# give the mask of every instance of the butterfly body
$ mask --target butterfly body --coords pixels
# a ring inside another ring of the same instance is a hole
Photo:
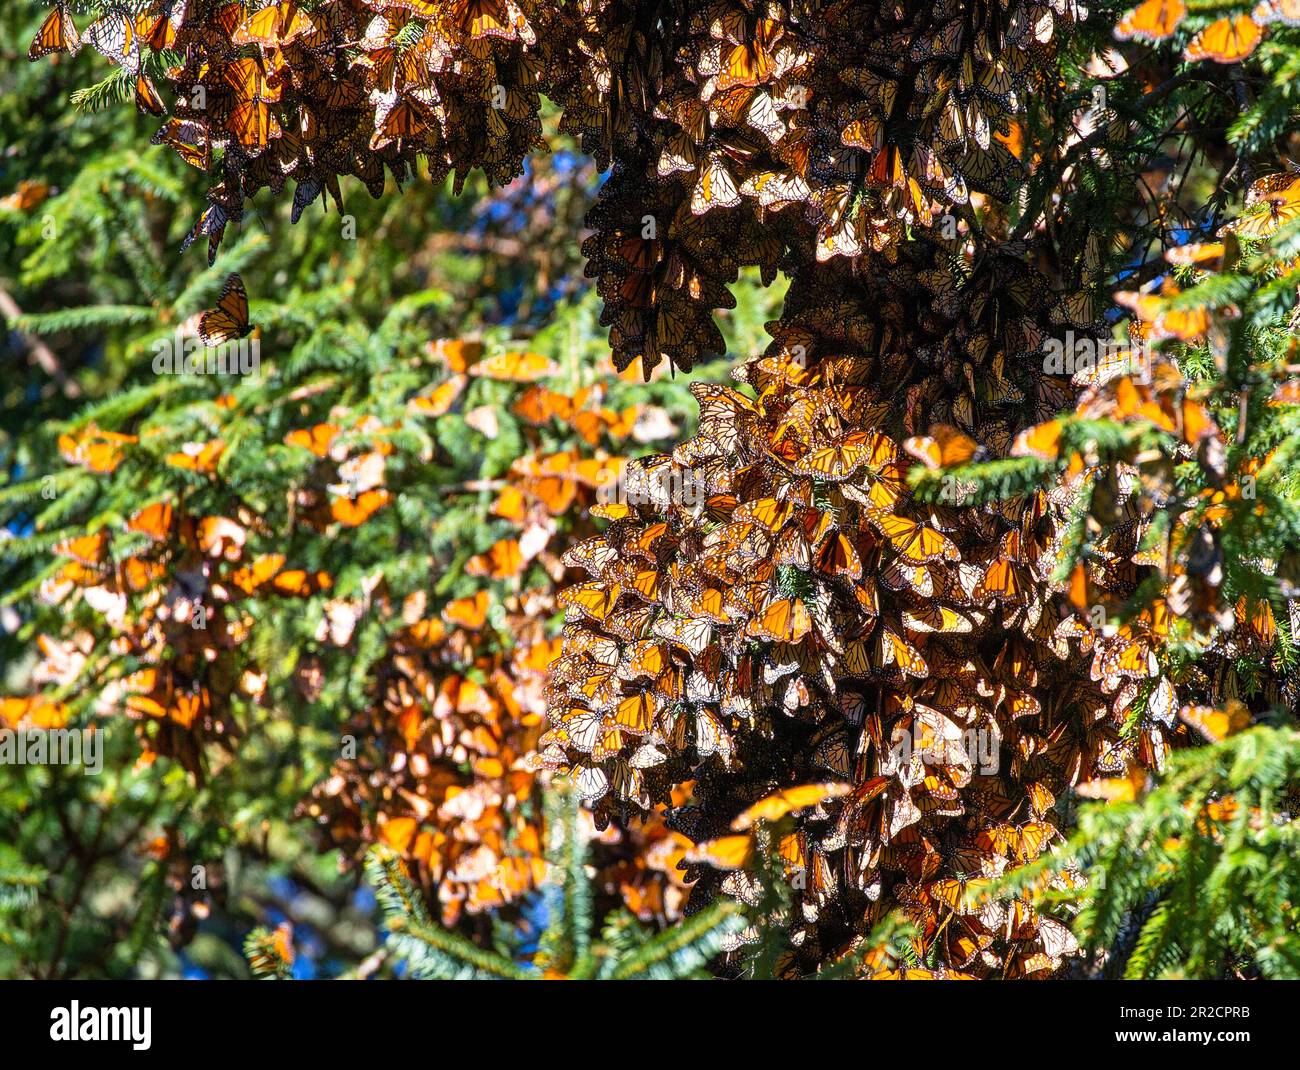
[[[227,278],[215,307],[206,311],[201,315],[198,328],[199,336],[206,346],[214,348],[248,336],[253,329],[248,316],[248,298],[240,275],[232,274]]]

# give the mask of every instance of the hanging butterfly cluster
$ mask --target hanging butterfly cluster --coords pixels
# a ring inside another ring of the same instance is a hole
[[[995,2],[970,10],[958,3],[874,6],[723,0],[701,5],[595,0],[565,6],[506,0],[331,0],[327,3],[161,0],[134,17],[113,6],[85,30],[86,40],[138,82],[138,103],[152,111],[159,96],[146,72],[164,66],[171,113],[155,138],[218,179],[189,240],[207,236],[211,259],[230,220],[240,220],[248,197],[295,180],[294,218],[326,191],[342,209],[338,176],[355,175],[378,197],[389,173],[401,184],[425,166],[434,182],[454,171],[458,187],[476,166],[497,184],[522,173],[524,157],[540,143],[540,94],[544,92],[562,108],[561,129],[580,135],[584,149],[613,171],[589,220],[588,267],[606,303],[604,317],[620,369],[639,359],[647,373],[664,358],[683,369],[724,350],[713,312],[733,304],[726,288],[742,265],[758,265],[769,280],[788,252],[796,264],[855,258],[895,248],[909,233],[970,212],[972,193],[1006,199],[1026,168],[1015,152],[1026,98],[1044,83],[1056,27],[1076,18],[1073,0]],[[79,46],[76,27],[62,5],[51,12],[32,47],[33,58]]]
[[[1234,521],[1241,546],[1288,522],[1285,507],[1255,498],[1253,474],[1269,466],[1269,452],[1233,458],[1209,401],[1168,358],[1135,373],[1130,352],[1070,380],[1047,373],[1042,344],[1066,327],[1097,333],[1092,240],[1077,241],[1078,289],[1054,290],[1033,266],[1067,260],[1039,231],[1012,241],[994,204],[975,243],[908,242],[857,276],[829,264],[796,270],[769,353],[734,373],[753,393],[700,386],[701,433],[669,455],[631,465],[627,482],[648,488],[603,534],[571,555],[593,578],[561,597],[571,605],[542,753],[557,767],[571,769],[602,821],[660,802],[679,778],[695,780],[693,803],[668,818],[701,845],[687,860],[699,894],[758,895],[747,867],[755,837],[730,835],[745,803],[833,774],[851,789],[813,800],[778,851],[796,888],[792,972],[803,972],[848,947],[886,911],[900,904],[918,925],[917,952],[945,969],[981,976],[1047,976],[1074,950],[1068,931],[1021,900],[997,901],[972,891],[1010,866],[1036,857],[1055,836],[1057,796],[1084,781],[1128,782],[1198,735],[1217,738],[1285,699],[1267,577],[1294,591],[1294,555],[1252,562],[1257,588],[1234,587],[1216,528]],[[1210,343],[1242,314],[1219,295],[1192,302],[1167,278],[1161,293],[1120,294],[1142,342]],[[1001,458],[1063,463],[1051,487],[995,506],[968,501],[962,478],[944,474],[973,461]],[[1258,181],[1228,236],[1267,238],[1297,214],[1295,174]],[[1136,425],[1122,455],[1063,445],[1062,422],[1043,418],[1068,406],[1080,388],[1079,418]],[[1219,271],[1225,248],[1211,245],[1170,251],[1172,265]],[[938,500],[913,496],[904,472],[910,456],[937,476]],[[1256,693],[1239,675],[1241,658],[1261,661],[1268,684]],[[1250,269],[1269,280],[1294,268],[1276,261]],[[1272,403],[1289,404],[1296,392],[1283,382]],[[981,739],[999,759],[979,768]]]
[[[485,588],[479,596],[449,601],[439,616],[425,617],[419,596],[402,606],[405,623],[372,675],[377,704],[343,728],[345,739],[355,739],[357,754],[343,757],[302,810],[320,823],[328,841],[356,861],[373,842],[385,842],[408,858],[431,899],[440,899],[444,921],[454,925],[463,910],[473,915],[516,901],[544,878],[534,772],[526,763],[541,728],[540,673],[531,663],[545,658],[549,648],[542,632],[545,595],[540,593],[509,599],[501,625],[520,640],[513,659],[505,658],[482,633],[487,626],[488,594]]]
[[[465,419],[494,438],[496,405],[508,404],[527,430],[528,451],[516,458],[504,480],[471,490],[495,491],[489,515],[512,530],[463,566],[479,583],[475,592],[450,600],[432,614],[423,590],[408,596],[396,611],[401,623],[371,674],[374,703],[342,729],[355,743],[300,809],[320,824],[325,840],[356,863],[378,841],[399,851],[447,924],[517,903],[545,879],[541,794],[545,779],[535,752],[544,716],[546,671],[561,645],[548,626],[557,611],[554,591],[547,586],[521,586],[532,565],[540,565],[550,584],[561,582],[567,570],[558,554],[578,535],[567,521],[584,517],[600,485],[620,469],[624,459],[608,451],[626,442],[663,440],[675,429],[663,410],[645,404],[610,410],[600,383],[571,394],[558,389],[558,367],[540,354],[499,352],[486,357],[480,344],[447,339],[429,347],[447,369],[440,381],[407,403],[414,416],[441,416],[459,405],[474,379],[508,386],[510,397],[464,410]],[[676,863],[689,844],[653,822],[635,833],[603,835],[600,857],[607,885],[648,921],[668,922],[678,916],[685,892]],[[354,612],[331,614],[329,642],[344,648],[351,641]],[[290,436],[327,454],[335,428],[319,426]],[[568,449],[549,448],[541,432],[558,425],[571,428]],[[371,610],[392,615],[394,608],[378,603]]]
[[[1158,289],[1116,293],[1117,302],[1133,311],[1129,345],[1074,378],[1083,389],[1074,418],[1117,422],[1129,432],[1120,445],[1101,452],[1094,442],[1069,436],[1069,419],[1056,419],[1024,432],[1021,450],[1060,467],[1054,512],[1063,524],[1070,509],[1083,516],[1081,558],[1061,587],[1076,615],[1063,620],[1057,634],[1093,657],[1092,674],[1125,710],[1144,697],[1146,714],[1175,729],[1179,718],[1213,741],[1249,725],[1252,712],[1297,705],[1299,683],[1279,655],[1273,602],[1287,605],[1289,630],[1300,622],[1300,564],[1287,533],[1296,522],[1278,467],[1286,462],[1263,414],[1300,403],[1289,342],[1279,360],[1252,359],[1246,388],[1228,389],[1223,377],[1241,350],[1253,345],[1237,329],[1260,308],[1260,292],[1295,270],[1295,258],[1262,245],[1300,212],[1300,178],[1281,172],[1253,183],[1241,216],[1221,229],[1220,240],[1173,247],[1164,256],[1188,291],[1168,274]],[[1232,274],[1245,285],[1242,305],[1215,294],[1215,284]],[[1142,609],[1124,620],[1123,609],[1140,587],[1144,593]],[[1190,377],[1184,366],[1218,366],[1219,377]],[[1227,540],[1252,552],[1234,557],[1225,550]],[[1254,252],[1243,253],[1241,241],[1251,241]]]
[[[119,531],[104,529],[55,544],[54,553],[67,561],[43,581],[39,597],[72,617],[88,607],[112,634],[107,649],[82,627],[62,636],[42,635],[38,641],[45,657],[32,680],[53,691],[70,686],[88,674],[102,677],[111,664],[140,666],[129,672],[112,674],[96,697],[95,710],[100,715],[124,714],[139,721],[143,762],[161,755],[173,758],[199,779],[204,775],[206,746],[214,744],[231,753],[237,730],[228,699],[242,685],[235,650],[247,631],[232,597],[238,593],[222,579],[240,561],[244,526],[224,516],[193,516],[161,500],[128,517]],[[65,436],[59,445],[66,459],[101,473],[113,471],[135,438],[89,428],[76,437]],[[222,444],[212,441],[167,457],[168,464],[193,471],[208,471]]]
[[[795,970],[812,968],[901,902],[920,923],[925,944],[950,969],[1011,975],[1051,973],[1073,947],[1064,926],[1027,908],[963,898],[959,923],[947,924],[956,876],[992,877],[1039,854],[1055,836],[1053,806],[1063,788],[1100,768],[1118,771],[1139,742],[1119,743],[1123,721],[1102,689],[1054,635],[1059,618],[1047,584],[1059,541],[1048,494],[977,508],[919,501],[906,478],[913,458],[935,466],[1008,453],[1013,438],[1056,405],[1039,394],[1061,386],[1024,374],[1026,353],[1037,353],[1054,304],[1021,255],[994,255],[936,270],[926,245],[905,245],[892,268],[871,280],[844,275],[837,292],[822,268],[811,296],[797,275],[767,354],[733,373],[756,397],[725,386],[693,386],[701,411],[699,434],[668,455],[628,464],[627,502],[601,507],[611,527],[566,555],[592,578],[567,591],[563,655],[551,671],[551,727],[542,740],[544,758],[573,770],[600,823],[661,804],[679,780],[696,781],[691,806],[672,811],[669,821],[698,843],[724,834],[739,809],[777,789],[833,775],[853,789],[805,816],[785,850],[792,880],[799,880]],[[710,867],[707,855],[687,869],[702,897],[717,889],[745,896],[746,874]],[[989,438],[980,445],[962,429],[978,422]]]
[[[798,867],[810,876],[795,934],[805,968],[860,933],[866,920],[903,901],[951,946],[944,961],[977,972],[1044,973],[1070,950],[1056,922],[1026,910],[942,923],[952,873],[990,875],[1036,855],[1050,839],[1052,798],[1117,737],[1105,695],[1034,644],[1056,621],[1044,611],[1043,576],[1053,529],[1042,501],[982,511],[920,504],[906,487],[904,441],[923,454],[946,443],[1000,457],[1020,430],[1062,408],[1069,385],[1026,362],[1052,327],[1094,319],[1034,268],[1043,238],[1013,236],[1003,205],[1034,165],[1019,117],[1050,73],[1055,28],[1076,16],[1071,4],[884,7],[719,3],[695,10],[600,2],[543,11],[494,2],[453,5],[451,15],[415,1],[325,4],[309,13],[289,2],[246,13],[240,5],[175,5],[174,46],[189,58],[173,82],[208,88],[205,114],[178,107],[161,136],[206,167],[218,147],[223,178],[194,234],[216,241],[252,191],[295,177],[299,212],[341,173],[406,178],[417,155],[438,175],[482,164],[493,178],[510,178],[535,134],[536,92],[543,87],[563,106],[562,125],[613,170],[591,215],[585,253],[603,299],[616,366],[690,365],[722,348],[712,312],[731,303],[725,286],[745,264],[788,271],[793,280],[770,353],[740,371],[758,399],[724,388],[700,388],[701,434],[654,464],[631,464],[596,511],[611,529],[565,555],[593,579],[565,592],[565,652],[551,678],[550,762],[574,767],[602,825],[623,808],[648,815],[696,779],[690,802],[673,810],[675,828],[698,843],[724,831],[738,806],[822,770],[853,782],[855,794],[798,832]],[[1014,758],[1012,776],[981,768],[955,744],[971,738]],[[687,872],[705,896],[729,879],[697,862]],[[502,121],[486,147],[455,140],[483,125]],[[460,389],[454,377],[427,403],[434,412]],[[905,761],[893,743],[920,741]]]

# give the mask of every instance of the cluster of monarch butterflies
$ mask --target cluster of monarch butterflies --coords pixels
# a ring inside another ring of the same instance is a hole
[[[527,430],[527,446],[502,480],[482,487],[494,493],[488,515],[510,531],[464,563],[477,587],[431,611],[425,591],[414,592],[397,607],[371,606],[400,620],[384,657],[372,671],[373,704],[342,729],[357,740],[356,754],[343,757],[300,809],[321,826],[325,842],[358,862],[368,846],[380,841],[399,851],[447,925],[515,905],[545,879],[541,793],[546,780],[535,749],[544,725],[546,674],[561,645],[550,626],[557,611],[554,587],[568,572],[560,556],[569,543],[594,530],[585,512],[625,462],[609,448],[668,437],[675,427],[660,409],[637,404],[618,411],[604,406],[601,381],[571,394],[560,388],[559,368],[536,352],[485,352],[480,343],[444,339],[429,347],[446,374],[408,402],[413,414],[433,418],[458,408],[473,425],[490,430],[495,405],[464,406],[466,386],[476,378],[509,385],[508,406]],[[640,829],[602,834],[598,852],[605,888],[645,920],[664,924],[679,917],[686,890],[676,864],[690,844],[654,819]],[[302,433],[326,452],[331,429],[315,427]],[[329,641],[345,647],[352,633],[347,626]]]
[[[780,788],[819,778],[840,778],[851,790],[804,817],[781,851],[792,874],[801,873],[791,972],[807,971],[901,902],[915,912],[927,946],[939,939],[944,966],[975,973],[1031,974],[1056,969],[1071,945],[1059,923],[1024,909],[1013,916],[972,901],[960,924],[944,926],[954,873],[989,878],[1045,849],[1054,835],[1051,813],[1058,792],[1102,761],[1123,769],[1119,727],[1099,686],[1062,666],[1051,649],[1057,614],[1047,611],[1044,582],[1054,531],[1045,493],[1003,509],[961,510],[914,501],[907,481],[908,451],[924,456],[964,437],[953,425],[929,426],[935,407],[922,381],[875,386],[888,361],[846,357],[832,329],[860,330],[859,347],[871,336],[868,323],[847,324],[840,309],[825,338],[802,326],[737,372],[758,398],[724,386],[697,385],[702,417],[697,437],[654,460],[630,462],[624,479],[636,503],[598,506],[611,526],[565,556],[592,577],[560,595],[567,608],[563,653],[551,672],[551,724],[541,743],[547,763],[571,771],[602,825],[666,805],[677,783],[694,780],[691,806],[670,809],[669,823],[698,843],[722,836],[742,807]],[[714,865],[707,852],[687,864],[697,894],[757,895],[747,870]],[[832,355],[805,368],[789,358],[791,344]],[[896,396],[912,396],[913,436],[905,435]],[[1002,765],[982,762],[968,741],[980,738]]]
[[[1269,281],[1295,271],[1296,259],[1260,245],[1247,257],[1240,242],[1266,242],[1300,214],[1300,174],[1284,171],[1258,179],[1247,191],[1242,214],[1221,228],[1218,239],[1172,247],[1163,256],[1171,268],[1157,287],[1116,293],[1117,302],[1131,311],[1130,348],[1116,350],[1074,378],[1083,389],[1074,414],[1086,420],[1105,419],[1143,431],[1105,461],[1062,446],[1062,420],[1055,419],[1023,432],[1022,451],[1058,464],[1058,520],[1065,522],[1065,508],[1087,498],[1083,555],[1060,587],[1077,613],[1116,613],[1139,578],[1159,577],[1147,590],[1144,609],[1120,625],[1096,633],[1076,625],[1072,629],[1083,653],[1116,657],[1133,670],[1118,692],[1117,703],[1128,707],[1145,683],[1148,710],[1172,727],[1178,717],[1214,741],[1250,723],[1233,662],[1244,658],[1266,668],[1260,707],[1295,706],[1297,682],[1278,659],[1274,603],[1285,604],[1290,630],[1300,623],[1300,561],[1293,553],[1229,563],[1222,539],[1230,526],[1245,545],[1264,545],[1269,524],[1287,512],[1275,492],[1278,444],[1251,438],[1249,396],[1190,380],[1179,360],[1207,354],[1222,367],[1227,363],[1231,326],[1243,316],[1238,305],[1208,296],[1193,304],[1196,287],[1229,272]],[[1252,388],[1270,409],[1300,404],[1290,345],[1281,361],[1256,365],[1262,385]],[[1179,690],[1233,703],[1233,714],[1175,701]],[[1162,653],[1176,644],[1199,655],[1166,678]],[[1242,566],[1258,580],[1258,589],[1227,592],[1225,580]],[[1236,427],[1222,428],[1215,412],[1235,420]]]
[[[339,734],[360,741],[300,805],[301,816],[318,824],[323,842],[357,861],[371,843],[384,842],[402,852],[447,924],[516,905],[544,879],[541,791],[548,777],[537,758],[548,665],[559,651],[554,587],[567,578],[562,552],[575,538],[594,532],[586,510],[623,469],[622,450],[670,441],[678,428],[664,408],[644,402],[611,408],[612,368],[575,391],[552,359],[531,351],[488,350],[481,342],[447,339],[428,344],[421,364],[437,371],[391,422],[335,405],[324,420],[285,431],[277,449],[300,470],[287,491],[291,535],[246,508],[222,480],[223,432],[158,456],[151,437],[85,426],[58,441],[64,460],[100,479],[129,478],[161,460],[177,488],[116,524],[56,541],[40,596],[63,611],[70,626],[58,635],[40,635],[35,695],[4,698],[0,716],[9,727],[61,727],[75,716],[59,695],[90,692],[94,717],[130,717],[138,724],[142,763],[174,759],[200,783],[239,756],[253,707],[278,708],[288,687],[308,707],[318,702],[366,628],[378,628],[384,650],[367,673],[370,702]],[[399,596],[381,569],[367,571],[345,596],[335,574],[302,563],[321,560],[324,546],[378,538],[367,525],[402,507],[394,441],[432,419],[455,415],[487,440],[497,438],[503,409],[522,426],[524,448],[501,480],[477,482],[461,491],[466,503],[483,499],[483,526],[500,536],[459,564],[474,591],[433,601],[423,589]],[[687,894],[678,864],[690,843],[655,820],[624,834],[601,832],[598,853],[607,890],[646,921],[666,924],[678,918]],[[277,681],[259,660],[286,614],[316,620],[315,633],[293,657],[289,679]],[[247,310],[226,300],[243,286],[232,276],[217,307],[203,314],[204,334],[244,332]],[[184,871],[185,844],[160,841],[148,850]],[[239,397],[223,393],[215,409],[234,413]],[[230,503],[211,515],[193,504],[217,499]]]
[[[98,643],[92,630],[82,627],[60,636],[42,635],[38,640],[44,658],[33,680],[52,689],[69,686],[86,676],[104,680],[94,702],[99,715],[123,713],[138,720],[143,761],[151,763],[158,754],[172,758],[197,777],[203,778],[209,743],[231,752],[236,731],[228,699],[241,683],[234,651],[241,639],[237,594],[224,574],[235,567],[244,535],[243,525],[222,516],[193,516],[179,503],[163,500],[149,504],[126,519],[119,530],[105,528],[56,543],[52,550],[59,563],[41,584],[40,597],[73,617],[91,609],[112,636],[108,644]],[[106,474],[127,463],[136,437],[103,432],[92,426],[59,441],[66,461]],[[212,472],[222,449],[220,441],[196,444],[165,458],[168,465],[196,472]],[[140,665],[132,672],[103,679],[108,665],[127,661]]]
[[[694,780],[693,806],[670,810],[669,822],[700,844],[686,859],[699,894],[758,895],[749,866],[757,839],[734,831],[745,804],[831,776],[841,789],[814,798],[777,850],[798,890],[789,969],[797,974],[841,953],[886,911],[900,905],[919,926],[917,953],[951,975],[1048,976],[1074,949],[1066,928],[1026,904],[980,894],[988,879],[1038,855],[1057,837],[1058,799],[1071,787],[1090,797],[1124,798],[1173,748],[1221,738],[1250,724],[1254,713],[1294,703],[1296,684],[1277,657],[1278,630],[1268,591],[1226,593],[1221,529],[1231,522],[1266,528],[1269,495],[1254,485],[1275,453],[1235,456],[1210,410],[1225,403],[1187,380],[1169,346],[1207,348],[1221,360],[1225,327],[1241,315],[1233,304],[1188,302],[1168,271],[1160,288],[1115,295],[1132,316],[1131,346],[1079,371],[1069,383],[1043,373],[1041,341],[1063,318],[1016,256],[966,265],[952,284],[958,295],[929,294],[936,272],[905,272],[906,247],[893,270],[836,294],[819,271],[815,299],[804,302],[799,275],[767,354],[732,373],[750,392],[699,385],[700,434],[669,454],[630,465],[628,485],[644,482],[643,505],[606,512],[611,528],[569,554],[592,578],[560,596],[569,606],[562,657],[552,671],[550,730],[542,741],[544,758],[572,774],[602,821],[660,804],[679,778]],[[1260,178],[1219,240],[1169,249],[1165,260],[1197,281],[1238,266],[1240,240],[1268,239],[1300,213],[1294,172]],[[1056,474],[1043,489],[1009,501],[972,506],[947,469],[998,457],[1050,461]],[[1119,457],[1064,445],[1063,420],[1044,416],[1070,406],[1080,418],[1147,427],[1165,436],[1161,453],[1137,436]],[[932,501],[913,496],[906,469],[917,461],[953,493]],[[1295,618],[1297,560],[1256,562],[1260,575],[1276,574]],[[1300,403],[1287,361],[1267,404]],[[1268,666],[1261,691],[1238,674],[1241,658]],[[1289,257],[1251,264],[1266,279],[1295,270]],[[1195,494],[1174,466],[1191,461],[1201,473]],[[928,367],[932,348],[944,354],[945,383]],[[892,323],[886,310],[903,307],[921,311]],[[999,760],[980,768],[981,740]]]
[[[600,0],[553,6],[503,0],[334,0],[314,5],[175,0],[130,23],[134,37],[185,57],[168,75],[177,103],[158,139],[221,177],[189,239],[208,237],[210,256],[253,192],[295,179],[295,217],[350,173],[379,195],[387,172],[403,182],[422,159],[436,179],[481,165],[492,182],[512,178],[538,140],[541,91],[561,105],[561,125],[610,171],[583,249],[603,300],[615,367],[689,366],[722,349],[714,315],[741,266],[791,276],[786,305],[766,353],[734,370],[738,388],[696,384],[700,431],[669,453],[620,466],[576,451],[522,459],[496,506],[521,532],[475,557],[471,574],[504,583],[541,555],[549,517],[584,508],[614,468],[620,495],[597,497],[591,515],[609,526],[563,551],[551,579],[582,569],[587,578],[530,606],[522,591],[506,608],[521,644],[507,656],[476,644],[477,595],[460,621],[412,615],[437,641],[400,636],[365,724],[381,732],[373,755],[341,769],[312,805],[349,845],[382,837],[417,861],[451,913],[494,906],[537,879],[525,845],[536,841],[512,767],[535,743],[542,766],[572,774],[601,831],[648,821],[662,852],[625,872],[691,883],[691,910],[718,894],[757,899],[751,861],[769,817],[786,823],[776,848],[795,889],[786,971],[802,975],[853,947],[874,922],[900,906],[917,925],[917,954],[951,976],[1051,976],[1076,950],[1066,926],[1021,899],[982,895],[984,882],[1051,849],[1062,795],[1082,782],[1104,797],[1179,746],[1244,724],[1227,655],[1269,646],[1269,602],[1219,606],[1213,535],[1195,526],[1234,500],[1226,470],[1199,514],[1182,522],[1182,573],[1150,545],[1158,486],[1170,473],[1110,467],[1062,450],[1056,414],[1082,403],[1084,414],[1151,423],[1176,437],[1175,457],[1214,460],[1218,428],[1170,364],[1150,383],[1123,376],[1074,382],[1045,370],[1043,343],[1068,329],[1099,334],[1107,251],[1081,220],[1012,218],[1025,179],[1063,147],[1025,120],[1031,97],[1055,95],[1057,32],[1082,16],[1071,4],[634,3]],[[908,473],[1018,456],[1063,463],[1056,483],[1002,503],[970,503],[959,479],[936,501],[914,493]],[[446,378],[412,408],[434,418],[455,407],[476,375],[524,382],[547,373],[530,354],[452,354]],[[1179,304],[1172,285],[1122,299],[1151,338],[1194,341],[1231,313]],[[519,411],[572,424],[591,447],[631,418],[537,383],[518,399]],[[1289,176],[1253,186],[1235,236],[1263,238],[1300,211]],[[1163,655],[1185,628],[1225,627],[1241,624],[1206,667],[1171,676]],[[444,771],[446,758],[492,779],[491,832],[481,843],[445,831],[484,799]],[[1115,28],[1121,39],[1160,40],[1179,29],[1182,5],[1148,1]],[[539,618],[563,607],[562,643],[546,678],[547,725],[534,717]],[[1210,24],[1189,45],[1188,58],[1241,59],[1243,27]],[[1055,574],[1087,499],[1089,554],[1066,581]],[[1115,626],[1097,622],[1090,610],[1120,611],[1158,575],[1169,589]],[[327,526],[339,500],[321,489],[302,491],[301,516]],[[388,502],[381,483],[344,497],[358,522]],[[85,464],[109,464],[130,444],[88,434]],[[1279,0],[1258,5],[1252,25],[1290,19]],[[493,735],[509,714],[511,742]]]
[[[223,497],[219,471],[227,445],[219,435],[159,453],[145,436],[104,430],[90,424],[58,439],[64,461],[100,476],[148,472],[158,462],[176,474],[176,490],[134,512],[115,529],[110,525],[54,543],[52,550],[60,564],[49,570],[39,590],[42,601],[63,607],[71,620],[89,610],[100,629],[62,637],[40,637],[46,660],[35,681],[63,688],[84,677],[97,681],[96,713],[124,712],[140,720],[144,760],[169,755],[199,780],[205,775],[210,743],[232,752],[238,729],[229,704],[233,695],[255,702],[261,700],[267,679],[259,667],[237,653],[257,623],[244,606],[250,599],[324,597],[334,585],[331,573],[288,560],[284,551],[252,553],[253,545],[274,543],[274,533],[266,521],[229,494],[229,513],[198,511],[185,499]],[[323,426],[287,435],[285,446],[304,448],[324,459],[335,439],[339,440],[333,459],[318,467],[319,487],[307,483],[294,489],[291,507],[305,528],[323,534],[360,526],[392,500],[382,477],[389,429],[367,416],[348,428]],[[226,330],[225,318],[236,313],[219,306],[201,317],[214,330]],[[345,604],[326,603],[327,630],[339,628]],[[126,675],[104,674],[110,664],[128,661],[143,667]],[[235,397],[222,394],[216,408],[233,408]],[[223,303],[233,290],[227,282]]]
[[[229,222],[241,220],[247,198],[295,182],[293,218],[327,193],[341,207],[340,176],[355,176],[377,197],[390,174],[400,185],[425,167],[434,181],[481,167],[494,184],[522,174],[524,158],[541,144],[540,100],[543,91],[562,108],[560,127],[613,172],[589,221],[588,272],[597,279],[618,367],[639,361],[646,374],[664,358],[682,369],[723,351],[714,311],[733,304],[727,288],[741,266],[758,265],[768,279],[784,262],[860,261],[895,250],[907,236],[975,217],[975,198],[1006,200],[1030,168],[1022,153],[1026,103],[1050,78],[1055,33],[1078,17],[1073,0],[1002,0],[972,8],[953,2],[863,7],[848,0],[810,5],[784,0],[715,0],[705,5],[594,0],[559,5],[526,0],[324,0],[158,0],[134,15],[112,5],[83,32],[93,47],[138,80],[139,107],[161,113],[163,105],[148,72],[161,70],[170,89],[167,119],[155,138],[217,180],[187,242],[207,237],[211,259]],[[53,9],[31,46],[32,58],[77,49],[81,37],[65,7]]]
[[[163,759],[177,763],[199,786],[240,756],[252,706],[269,705],[268,677],[251,648],[266,649],[256,633],[271,601],[326,599],[335,582],[330,573],[288,558],[287,552],[254,553],[254,545],[276,543],[275,531],[228,489],[218,473],[227,448],[220,434],[171,447],[156,445],[157,429],[136,434],[104,430],[91,423],[59,437],[59,450],[67,465],[84,470],[92,481],[129,480],[143,487],[161,469],[167,489],[125,516],[55,541],[38,597],[63,615],[64,629],[36,638],[41,655],[30,682],[42,689],[32,696],[5,698],[0,713],[8,727],[60,726],[74,716],[107,731],[123,717],[135,724],[139,748],[137,770]],[[211,883],[203,890],[191,886],[192,846],[172,827],[136,846],[163,866],[176,895],[170,921],[171,938],[179,946],[187,942],[222,891],[219,864],[212,863]],[[340,498],[308,518],[321,529],[359,524],[355,503]],[[203,314],[213,331],[234,328],[242,309],[227,304]],[[217,412],[230,412],[237,404],[232,394],[215,398]],[[223,303],[235,287],[228,283]]]

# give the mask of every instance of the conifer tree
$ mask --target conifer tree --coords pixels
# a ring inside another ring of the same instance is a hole
[[[1283,719],[1295,705],[1294,293],[1300,182],[1289,165],[1295,32],[1282,4],[1204,5],[1148,0],[1127,13],[1049,1],[910,4],[488,0],[244,4],[175,0],[144,5],[57,5],[31,48],[62,63],[84,37],[110,67],[79,99],[167,113],[154,139],[207,178],[207,199],[184,240],[208,251],[209,274],[178,297],[28,321],[33,329],[172,321],[197,310],[254,244],[236,233],[267,189],[296,221],[319,200],[347,220],[355,178],[383,205],[420,203],[430,185],[532,187],[573,162],[549,153],[553,129],[574,138],[605,176],[581,245],[615,372],[697,371],[728,350],[719,322],[749,277],[789,280],[780,315],[731,369],[733,387],[701,374],[661,406],[683,434],[617,469],[615,499],[594,495],[609,458],[558,449],[555,422],[606,454],[640,419],[589,395],[594,352],[548,358],[543,342],[479,352],[455,330],[425,350],[423,317],[455,300],[447,291],[384,292],[376,319],[339,332],[314,318],[330,291],[307,274],[283,303],[242,308],[237,274],[196,328],[207,339],[282,331],[272,384],[202,397],[150,382],[87,408],[59,439],[67,493],[13,549],[24,561],[54,551],[44,578],[89,616],[131,612],[136,633],[102,646],[65,633],[51,662],[90,659],[144,724],[145,755],[171,756],[198,783],[241,758],[242,705],[329,733],[351,709],[368,745],[333,768],[305,807],[354,858],[380,840],[370,859],[415,972],[517,970],[461,912],[499,911],[543,883],[539,814],[520,804],[524,786],[570,776],[599,833],[615,837],[661,903],[671,883],[655,843],[690,887],[689,919],[723,917],[739,899],[752,914],[715,969],[786,976],[917,969],[941,976],[1050,976],[1132,929],[1129,972],[1290,972],[1287,903],[1247,883],[1206,933],[1186,889],[1225,882],[1213,845],[1169,850],[1187,887],[1138,870],[1114,892],[1055,862],[1075,855],[1110,880],[1129,843],[1094,809],[1063,856],[1078,794],[1118,799],[1169,773],[1141,806],[1142,836],[1164,835],[1192,805],[1191,845],[1292,824],[1290,737],[1249,726]],[[502,599],[508,625],[477,639],[490,601],[535,558],[560,593]],[[545,962],[584,963],[594,913],[568,909]],[[11,700],[15,724],[83,716],[57,687]],[[892,917],[911,923],[910,952],[885,964],[868,935]],[[545,682],[545,711],[512,699],[518,660]],[[481,852],[446,830],[480,808],[491,814]],[[177,602],[217,622],[215,641],[177,632]],[[286,957],[268,931],[250,945],[261,972],[277,972]],[[316,647],[289,660],[276,641],[307,626]],[[1263,837],[1249,866],[1273,866],[1286,839]],[[530,501],[564,521],[533,535]],[[210,585],[201,596],[174,586],[200,566]],[[137,619],[134,597],[158,585],[161,601]],[[1263,740],[1281,749],[1270,765],[1246,759]],[[524,732],[503,750],[502,708]],[[1067,901],[1080,887],[1096,889],[1076,918]],[[479,472],[464,471],[470,441],[484,450]]]

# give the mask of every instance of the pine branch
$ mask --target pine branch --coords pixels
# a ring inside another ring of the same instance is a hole
[[[381,903],[391,935],[390,944],[396,956],[407,963],[415,977],[468,979],[503,978],[521,979],[529,976],[529,972],[501,956],[478,947],[465,938],[431,923],[419,893],[410,881],[396,852],[383,845],[376,845],[368,852],[365,862],[365,872]]]
[[[732,900],[720,900],[708,908],[653,938],[613,968],[609,975],[611,979],[633,979],[647,977],[657,979],[679,978],[699,970],[720,951],[725,937],[738,932],[744,927],[739,905]]]

